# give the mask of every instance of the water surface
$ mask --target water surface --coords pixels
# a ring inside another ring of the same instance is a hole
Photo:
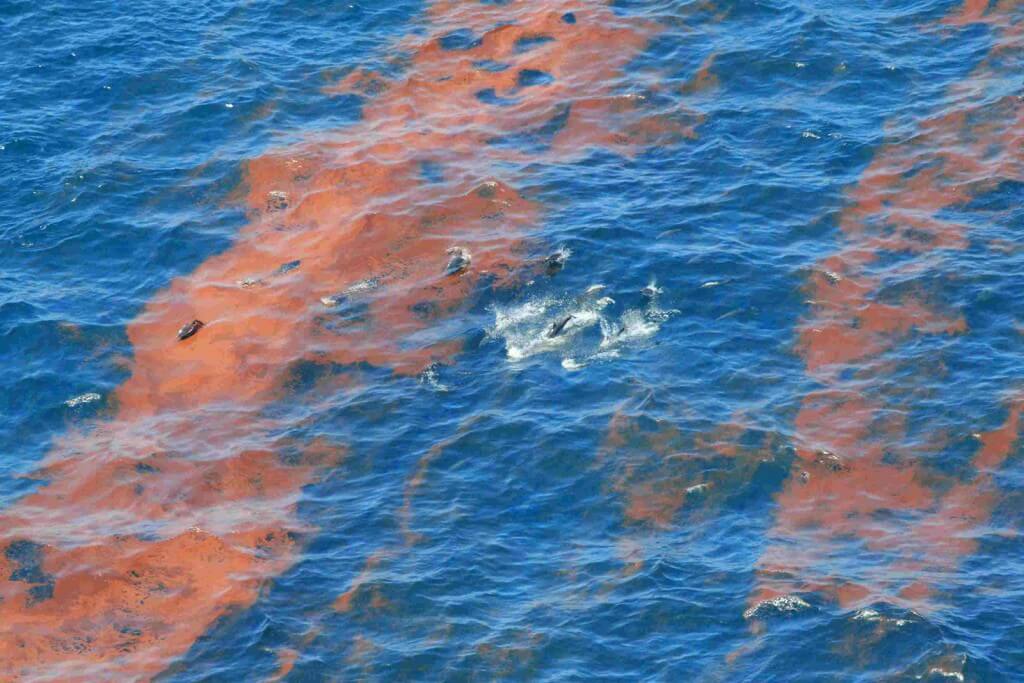
[[[1013,0],[857,3],[643,0],[311,2],[87,3],[7,1],[0,9],[5,42],[0,51],[0,344],[0,660],[10,680],[971,680],[1016,680],[1022,667],[1020,380],[1024,133],[1022,6]]]

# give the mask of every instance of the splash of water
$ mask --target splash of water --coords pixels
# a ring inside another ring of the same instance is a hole
[[[40,474],[49,482],[0,516],[0,657],[13,677],[70,680],[150,678],[181,654],[225,612],[253,604],[263,584],[294,562],[306,530],[295,512],[301,489],[344,457],[343,444],[287,442],[276,436],[286,425],[267,417],[261,409],[286,395],[289,377],[300,363],[343,366],[367,364],[409,376],[453,357],[462,344],[438,331],[433,321],[457,312],[483,277],[500,287],[522,266],[520,243],[535,230],[540,209],[514,189],[529,162],[576,159],[595,146],[630,154],[646,144],[691,137],[699,117],[689,112],[650,112],[643,97],[614,92],[623,70],[658,30],[655,24],[620,16],[598,1],[492,4],[439,0],[428,6],[428,34],[411,37],[398,46],[412,55],[405,75],[393,81],[363,71],[352,74],[327,92],[356,92],[367,98],[362,122],[253,159],[246,167],[243,197],[252,217],[230,248],[174,281],[151,301],[126,330],[134,352],[130,378],[115,392],[113,418],[57,443]],[[458,245],[473,253],[467,272],[446,275],[447,250]],[[339,293],[359,298],[357,311],[338,316]],[[424,163],[440,170],[444,182],[427,183],[421,178]],[[468,45],[452,45],[447,37],[457,30],[477,36]],[[182,341],[174,333],[191,319],[204,322]],[[286,674],[296,655],[283,653],[282,672]],[[346,610],[353,602],[343,594],[335,605]]]

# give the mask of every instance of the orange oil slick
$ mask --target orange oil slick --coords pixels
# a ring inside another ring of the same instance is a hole
[[[422,540],[422,536],[412,530],[413,506],[415,496],[418,490],[425,484],[428,471],[431,464],[444,453],[447,448],[455,443],[473,429],[483,418],[479,415],[473,415],[462,422],[458,427],[456,434],[451,437],[435,443],[422,455],[417,464],[416,470],[407,481],[403,495],[403,503],[398,512],[398,522],[407,545],[412,545]]]
[[[283,680],[291,673],[300,655],[299,651],[289,648],[285,648],[277,651],[278,668],[267,681],[273,683]]]
[[[375,97],[364,106],[365,118],[378,122],[374,133],[385,135],[390,143],[371,149],[375,161],[393,154],[405,158],[407,145],[419,145],[417,163],[435,162],[476,188],[492,188],[495,182],[478,183],[492,164],[545,161],[564,162],[578,158],[587,148],[605,147],[627,156],[658,142],[694,137],[701,116],[689,111],[661,113],[647,111],[645,95],[615,95],[614,88],[627,65],[658,29],[655,24],[615,16],[603,2],[510,3],[495,7],[458,1],[433,3],[429,14],[435,25],[427,38],[408,39],[400,46],[415,53],[407,80],[392,83],[377,72],[356,70],[324,89],[327,94],[353,94]],[[423,540],[412,528],[416,493],[425,483],[430,465],[481,420],[475,415],[459,425],[456,434],[433,445],[419,460],[406,486],[397,516],[406,546]],[[392,558],[403,550],[382,548],[369,555],[361,572],[332,605],[337,613],[368,613],[387,606],[387,602],[370,583],[383,558]],[[488,147],[488,142],[509,133],[538,130],[554,117],[564,116],[564,125],[553,134],[546,149],[532,151],[528,157],[509,147]],[[479,35],[472,48],[450,52],[441,46],[442,36],[455,29],[469,30]],[[715,85],[709,57],[685,88],[694,94]],[[515,259],[517,243],[502,244],[505,260],[497,264],[503,277],[522,264]],[[258,199],[282,186],[275,172],[250,195]],[[551,81],[525,89],[519,81],[521,73],[546,74]],[[337,146],[358,159],[368,154],[358,137]],[[535,217],[534,207],[524,203],[518,210],[523,217],[521,233]],[[481,108],[480,93],[507,104],[504,108]],[[406,122],[413,111],[421,118],[422,129],[410,130]],[[300,163],[294,173],[300,179],[310,174],[310,170]],[[507,66],[499,71],[479,68],[480,63]],[[290,160],[275,159],[269,165],[297,166]],[[422,201],[435,202],[432,187]],[[520,46],[532,42],[540,45],[524,51]],[[518,199],[509,193],[504,205]],[[563,18],[570,10],[575,22]],[[565,103],[573,103],[566,116]]]
[[[253,218],[229,249],[175,280],[151,301],[126,330],[134,351],[130,378],[116,391],[114,417],[85,434],[69,435],[48,455],[43,474],[50,482],[0,516],[0,661],[15,680],[147,679],[163,669],[227,612],[253,604],[267,580],[287,568],[296,556],[302,526],[295,509],[302,488],[340,460],[343,447],[305,444],[297,461],[284,462],[272,432],[282,426],[260,416],[260,409],[286,394],[288,379],[298,363],[367,364],[408,376],[459,352],[460,342],[433,331],[432,321],[457,311],[484,276],[501,286],[523,265],[522,245],[538,221],[538,207],[513,189],[527,161],[571,161],[597,145],[630,154],[646,144],[690,137],[699,118],[691,112],[649,112],[644,98],[616,93],[624,69],[658,29],[653,24],[618,16],[603,3],[587,0],[493,5],[447,0],[430,5],[428,37],[409,38],[401,47],[413,53],[406,74],[392,82],[362,71],[327,90],[367,95],[362,122],[256,158],[247,165],[244,198]],[[568,112],[542,151],[524,153],[512,145],[489,144],[506,136],[531,133]],[[360,309],[358,324],[342,325],[321,299],[345,292]],[[458,244],[472,254],[472,269],[460,276],[445,276],[446,250]],[[457,29],[472,29],[481,39],[467,50],[445,50],[440,38]],[[195,318],[206,325],[185,342],[175,339],[177,328]],[[421,173],[424,163],[439,164],[445,180],[428,184]],[[335,603],[339,611],[350,609],[361,583]],[[541,84],[523,85],[522,73],[548,75]],[[487,60],[509,65],[503,72],[478,67]]]
[[[627,524],[654,529],[669,529],[684,506],[703,507],[735,490],[737,483],[748,480],[759,464],[774,461],[776,441],[771,434],[765,433],[748,445],[741,443],[745,434],[755,430],[741,414],[709,431],[684,431],[673,423],[679,416],[663,419],[643,419],[643,415],[623,406],[612,416],[598,460],[598,465],[612,468],[609,492],[622,498],[624,520]]]
[[[537,650],[544,644],[545,638],[542,634],[523,629],[517,629],[507,633],[501,632],[493,636],[509,642],[509,644],[488,642],[479,643],[474,649],[474,655],[498,678],[512,678],[529,677],[527,673],[535,659]]]
[[[370,583],[371,579],[383,560],[387,557],[387,553],[379,551],[368,557],[361,572],[354,578],[347,590],[337,597],[333,604],[334,611],[345,613],[352,610],[354,602],[366,584]],[[379,597],[375,593],[371,598],[371,602],[377,602]]]
[[[994,47],[969,78],[949,91],[956,108],[923,121],[913,138],[884,146],[865,170],[839,223],[846,244],[834,255],[822,261],[808,283],[812,312],[800,329],[798,347],[809,375],[822,386],[806,397],[795,421],[799,477],[792,477],[778,497],[779,506],[771,540],[758,565],[758,585],[750,604],[785,594],[820,592],[848,609],[881,600],[920,610],[935,606],[934,586],[955,570],[958,558],[975,549],[974,532],[987,520],[995,499],[990,475],[1008,456],[1019,435],[1020,402],[1013,403],[1005,426],[984,436],[972,462],[978,473],[968,482],[953,482],[929,472],[912,460],[901,408],[867,396],[885,380],[894,363],[885,354],[914,335],[965,333],[967,324],[956,313],[942,313],[911,293],[894,300],[880,300],[887,278],[927,271],[943,251],[965,248],[969,228],[944,214],[1008,180],[1024,180],[1024,110],[1013,96],[985,102],[971,96],[984,82],[998,76],[998,54],[1021,46],[1021,29],[1009,23],[1009,12],[1017,3],[968,0],[948,24],[984,21],[993,25]],[[858,562],[857,558],[880,551],[889,559],[883,564]],[[902,263],[887,267],[882,259],[889,253],[908,257]],[[935,436],[928,448],[939,451],[945,444]]]
[[[607,474],[607,494],[621,501],[625,532],[616,540],[615,553],[621,566],[597,592],[599,598],[612,593],[627,579],[642,572],[650,560],[664,552],[665,540],[658,540],[666,531],[700,523],[702,516],[715,514],[729,498],[754,479],[758,468],[767,467],[782,471],[786,453],[781,440],[774,434],[757,428],[742,411],[709,430],[685,426],[695,417],[679,406],[666,406],[650,391],[644,391],[621,403],[612,415],[594,466]]]

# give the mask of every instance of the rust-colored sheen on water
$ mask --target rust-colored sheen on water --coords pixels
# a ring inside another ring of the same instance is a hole
[[[995,188],[1001,181],[1024,181],[1024,110],[1016,96],[981,102],[970,95],[1000,75],[1000,52],[1021,47],[1021,29],[1009,23],[1009,12],[1017,2],[968,1],[944,23],[958,25],[984,21],[993,25],[993,48],[968,79],[950,89],[950,109],[921,122],[916,136],[883,146],[865,170],[839,223],[844,242],[839,252],[821,261],[808,283],[811,311],[800,329],[798,347],[809,375],[821,385],[805,398],[795,421],[798,476],[792,477],[778,497],[779,506],[770,542],[759,563],[758,584],[750,604],[787,594],[819,592],[848,608],[883,600],[925,611],[935,606],[935,590],[957,566],[958,559],[975,548],[972,530],[985,523],[996,500],[990,475],[1009,455],[1018,437],[1020,402],[1012,400],[1004,427],[981,436],[972,461],[977,474],[965,481],[951,479],[920,465],[908,440],[904,411],[877,395],[895,365],[886,353],[913,335],[967,333],[964,317],[910,294],[884,299],[886,282],[901,275],[925,271],[946,251],[967,248],[967,227],[948,216],[950,211]],[[945,446],[941,438],[927,445],[931,453]],[[902,255],[895,265],[886,265],[886,255]],[[882,562],[864,562],[868,555],[886,557]]]
[[[523,266],[522,245],[538,220],[538,207],[514,189],[525,162],[571,159],[595,144],[626,153],[645,143],[692,136],[697,116],[649,116],[643,98],[617,95],[613,85],[657,29],[654,24],[618,17],[600,1],[499,4],[447,0],[430,5],[428,35],[405,41],[412,58],[404,77],[392,83],[362,71],[326,90],[371,95],[360,123],[254,159],[247,165],[244,196],[252,217],[232,247],[174,281],[153,299],[127,329],[134,353],[130,378],[117,390],[113,419],[66,438],[46,458],[43,487],[4,512],[0,525],[0,657],[11,680],[144,680],[162,671],[225,613],[253,604],[266,581],[294,562],[304,528],[295,511],[302,487],[342,460],[342,444],[284,442],[272,434],[283,426],[261,416],[260,409],[283,395],[297,363],[368,364],[408,375],[459,352],[460,341],[433,332],[432,321],[457,311],[482,277],[501,285]],[[533,133],[568,111],[564,121],[536,153],[493,143],[509,136]],[[472,266],[463,274],[445,274],[448,248],[468,249]],[[470,30],[480,38],[465,49],[446,49],[442,37],[456,30]],[[334,602],[339,612],[352,609],[361,581]],[[440,167],[444,182],[425,182],[421,169],[426,162]],[[205,323],[193,335],[179,341],[178,329],[193,319]],[[285,652],[280,674],[287,674],[298,654]],[[349,305],[359,311],[355,322],[336,313]],[[503,71],[480,68],[486,61],[508,65]],[[714,80],[704,68],[701,84]]]

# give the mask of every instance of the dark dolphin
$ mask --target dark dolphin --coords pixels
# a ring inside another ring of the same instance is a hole
[[[182,326],[177,333],[177,337],[179,341],[185,340],[195,335],[206,324],[196,318],[190,322]]]
[[[451,257],[445,269],[445,275],[450,276],[462,274],[468,269],[471,261],[471,257],[468,251],[461,247],[454,247],[447,250],[447,252]]]
[[[556,337],[564,330],[566,326],[574,317],[572,314],[563,319],[552,324],[547,334],[548,339]]]

